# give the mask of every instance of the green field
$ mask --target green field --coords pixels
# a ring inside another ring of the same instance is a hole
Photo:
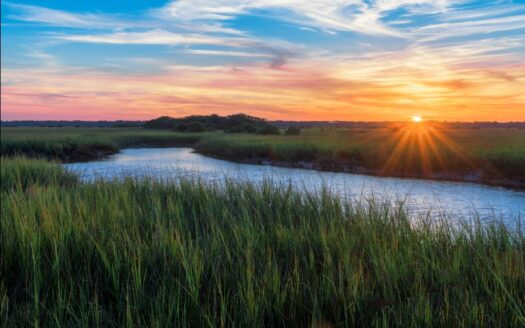
[[[199,152],[224,159],[256,163],[270,163],[276,165],[305,167],[324,170],[355,172],[378,175],[414,177],[436,179],[463,180],[521,187],[525,187],[525,130],[493,128],[479,129],[448,129],[436,127],[407,129],[399,126],[371,129],[326,129],[318,128],[304,129],[300,136],[237,134],[217,132],[199,133],[183,133],[164,130],[152,130],[137,128],[2,128],[1,155],[20,154],[53,158],[65,161],[88,160],[116,152],[120,148],[134,146],[192,146]]]
[[[431,224],[423,218],[409,218],[405,211],[371,201],[362,206],[344,201],[328,194],[308,195],[283,187],[229,183],[206,185],[197,180],[182,179],[165,184],[152,180],[139,182],[134,180],[84,183],[55,164],[40,160],[2,158],[1,172],[0,287],[0,320],[5,327],[29,326],[40,327],[170,327],[174,326],[213,327],[247,326],[334,327],[374,326],[378,327],[465,326],[521,327],[525,324],[525,240],[524,229],[508,230],[498,223],[460,227],[446,222]]]

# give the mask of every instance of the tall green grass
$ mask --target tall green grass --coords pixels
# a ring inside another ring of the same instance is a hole
[[[76,185],[80,181],[75,174],[66,171],[62,168],[54,163],[40,160],[21,157],[10,158],[4,157],[0,157],[0,190],[3,192],[9,192],[15,190],[20,190],[24,191],[33,187],[44,187],[48,186],[59,187],[66,187]]]
[[[2,132],[2,137],[0,145],[0,154],[4,156],[22,155],[67,161],[77,161],[97,159],[103,156],[118,152],[119,148],[132,147],[146,147],[150,146],[161,147],[187,146],[193,144],[207,134],[176,133],[171,131],[159,131],[136,128],[7,128],[3,127]]]
[[[525,237],[522,229],[510,230],[499,224],[474,225],[461,228],[445,222],[435,225],[423,220],[416,222],[401,209],[371,201],[364,208],[325,193],[310,195],[286,187],[229,183],[205,184],[200,181],[182,178],[167,183],[154,180],[138,181],[131,179],[119,182],[65,183],[61,177],[69,175],[52,164],[19,158],[2,160],[0,254],[0,320],[6,326],[52,326],[97,327],[143,326],[166,327],[284,326],[337,327],[372,326],[382,327],[473,326],[519,327],[525,325]],[[20,172],[33,172],[34,176],[26,182],[19,182]],[[56,176],[50,180],[40,175]]]

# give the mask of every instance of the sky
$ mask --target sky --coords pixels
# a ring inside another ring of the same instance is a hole
[[[294,120],[322,120],[403,121],[417,114],[428,120],[466,121],[525,121],[525,0],[315,0],[235,0],[117,1],[108,0],[78,1],[1,1],[1,120],[74,120],[143,120],[165,115],[174,116],[245,113],[269,119]]]

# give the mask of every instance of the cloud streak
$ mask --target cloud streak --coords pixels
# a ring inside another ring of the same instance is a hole
[[[129,44],[152,45],[168,45],[191,44],[198,44],[221,45],[226,43],[224,39],[219,37],[206,36],[202,35],[192,35],[176,33],[158,29],[141,32],[119,32],[107,34],[75,35],[62,35],[56,36],[56,39],[65,41],[90,43],[113,44]]]
[[[130,22],[115,17],[110,15],[92,14],[79,14],[58,10],[51,9],[39,6],[12,3],[8,2],[2,2],[2,6],[6,6],[13,11],[9,16],[9,18],[20,21],[35,23],[40,23],[55,26],[74,28],[101,29],[125,28],[130,26]]]

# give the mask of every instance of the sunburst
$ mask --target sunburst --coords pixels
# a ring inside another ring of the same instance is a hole
[[[425,122],[419,115],[412,117],[412,124],[407,124],[398,130],[391,138],[389,142],[393,147],[391,151],[388,159],[383,166],[383,173],[387,175],[397,174],[408,175],[417,175],[430,176],[439,172],[446,172],[452,169],[450,165],[459,164],[450,162],[450,155],[457,161],[462,162],[461,166],[475,168],[475,163],[468,154],[468,152],[450,138],[446,136],[445,131],[440,127],[430,122]]]

